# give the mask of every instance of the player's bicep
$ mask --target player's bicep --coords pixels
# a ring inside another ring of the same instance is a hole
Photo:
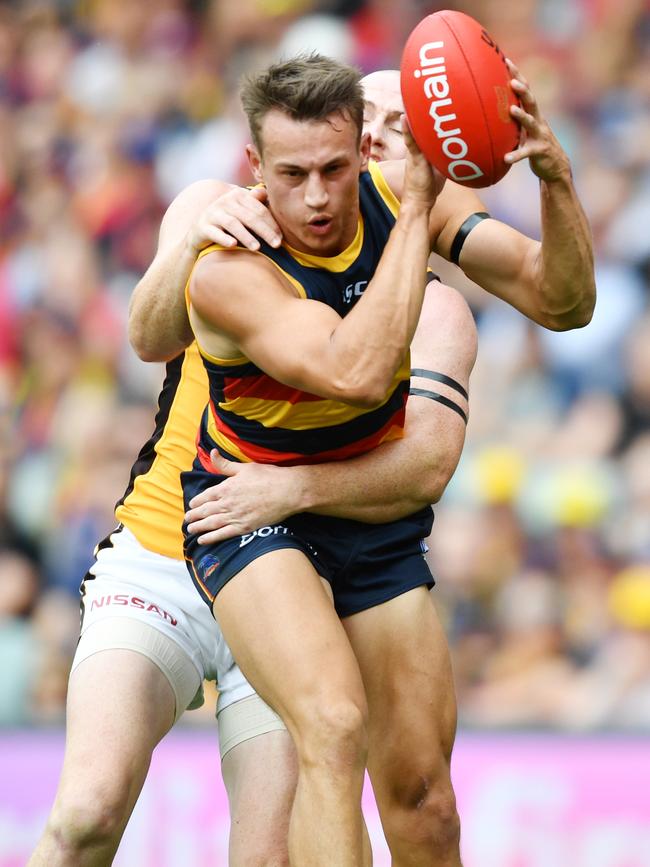
[[[466,301],[458,291],[435,280],[428,286],[418,326],[411,345],[411,392],[408,407],[418,406],[427,407],[435,414],[439,413],[460,432],[458,425],[466,423],[469,411],[469,381],[477,353],[477,331],[473,316]]]
[[[448,180],[437,199],[430,218],[430,235],[433,241],[433,250],[451,261],[451,252],[456,235],[466,219],[473,214],[487,211],[484,204],[474,190]]]
[[[272,377],[289,385],[330,396],[332,388],[331,379],[328,375],[328,359],[332,335],[341,319],[334,310],[319,302],[300,297],[295,289],[274,267],[256,254],[241,250],[211,253],[199,262],[190,284],[190,298],[193,309],[208,327],[217,332],[216,336],[209,334],[197,335],[205,350],[221,358],[218,350],[224,337],[231,343],[231,355],[243,354]]]
[[[264,306],[264,311],[254,328],[247,328],[240,341],[243,353],[273,377],[289,385],[324,396],[339,398],[334,366],[330,363],[333,334],[341,320],[333,309],[315,300],[301,299],[278,293],[275,299]]]
[[[460,266],[468,276],[492,294],[507,302],[532,319],[536,317],[536,299],[534,288],[540,248],[540,244],[500,221],[491,219],[479,222],[465,239],[459,260]]]
[[[476,356],[477,344],[476,329],[472,314],[463,297],[454,289],[434,280],[428,287],[418,327],[411,346],[411,377],[409,398],[407,405],[405,433],[409,447],[421,457],[421,483],[424,499],[433,502],[437,501],[455,470],[462,451],[469,412],[469,378]]]
[[[483,203],[475,191],[447,179],[436,200],[435,206],[432,208],[429,223],[429,233],[433,250],[448,259],[455,234],[469,215],[485,210]],[[380,166],[383,176],[394,195],[400,200],[403,191],[405,172],[405,160],[395,160],[382,162]]]

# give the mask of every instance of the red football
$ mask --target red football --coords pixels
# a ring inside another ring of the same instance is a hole
[[[429,161],[442,173],[458,183],[473,187],[484,187],[494,184],[504,176],[510,167],[502,158],[518,146],[521,127],[510,117],[509,108],[519,102],[509,83],[511,78],[503,54],[492,38],[476,20],[461,12],[444,10],[427,16],[412,31],[404,48],[401,64],[401,88],[406,114],[416,142]]]

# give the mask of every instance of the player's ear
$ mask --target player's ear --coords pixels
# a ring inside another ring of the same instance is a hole
[[[362,161],[361,168],[362,171],[367,170],[370,157],[371,145],[371,138],[370,133],[367,132],[362,134],[360,145],[360,153]]]
[[[246,153],[250,169],[253,176],[258,183],[263,182],[261,167],[261,158],[257,149],[253,144],[246,144]]]

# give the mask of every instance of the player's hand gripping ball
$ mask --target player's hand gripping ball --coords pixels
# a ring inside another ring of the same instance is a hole
[[[517,148],[520,138],[520,127],[510,115],[510,106],[520,104],[510,85],[511,76],[501,50],[478,22],[464,13],[445,10],[427,16],[414,28],[404,48],[401,65],[401,89],[407,118],[417,144],[429,161],[444,175],[454,181],[472,187],[484,187],[494,184],[504,176],[510,167],[503,155]]]

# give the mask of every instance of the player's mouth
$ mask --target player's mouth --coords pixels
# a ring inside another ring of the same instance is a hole
[[[318,216],[309,220],[308,227],[313,234],[320,235],[326,234],[330,229],[332,225],[332,218],[325,216]]]

